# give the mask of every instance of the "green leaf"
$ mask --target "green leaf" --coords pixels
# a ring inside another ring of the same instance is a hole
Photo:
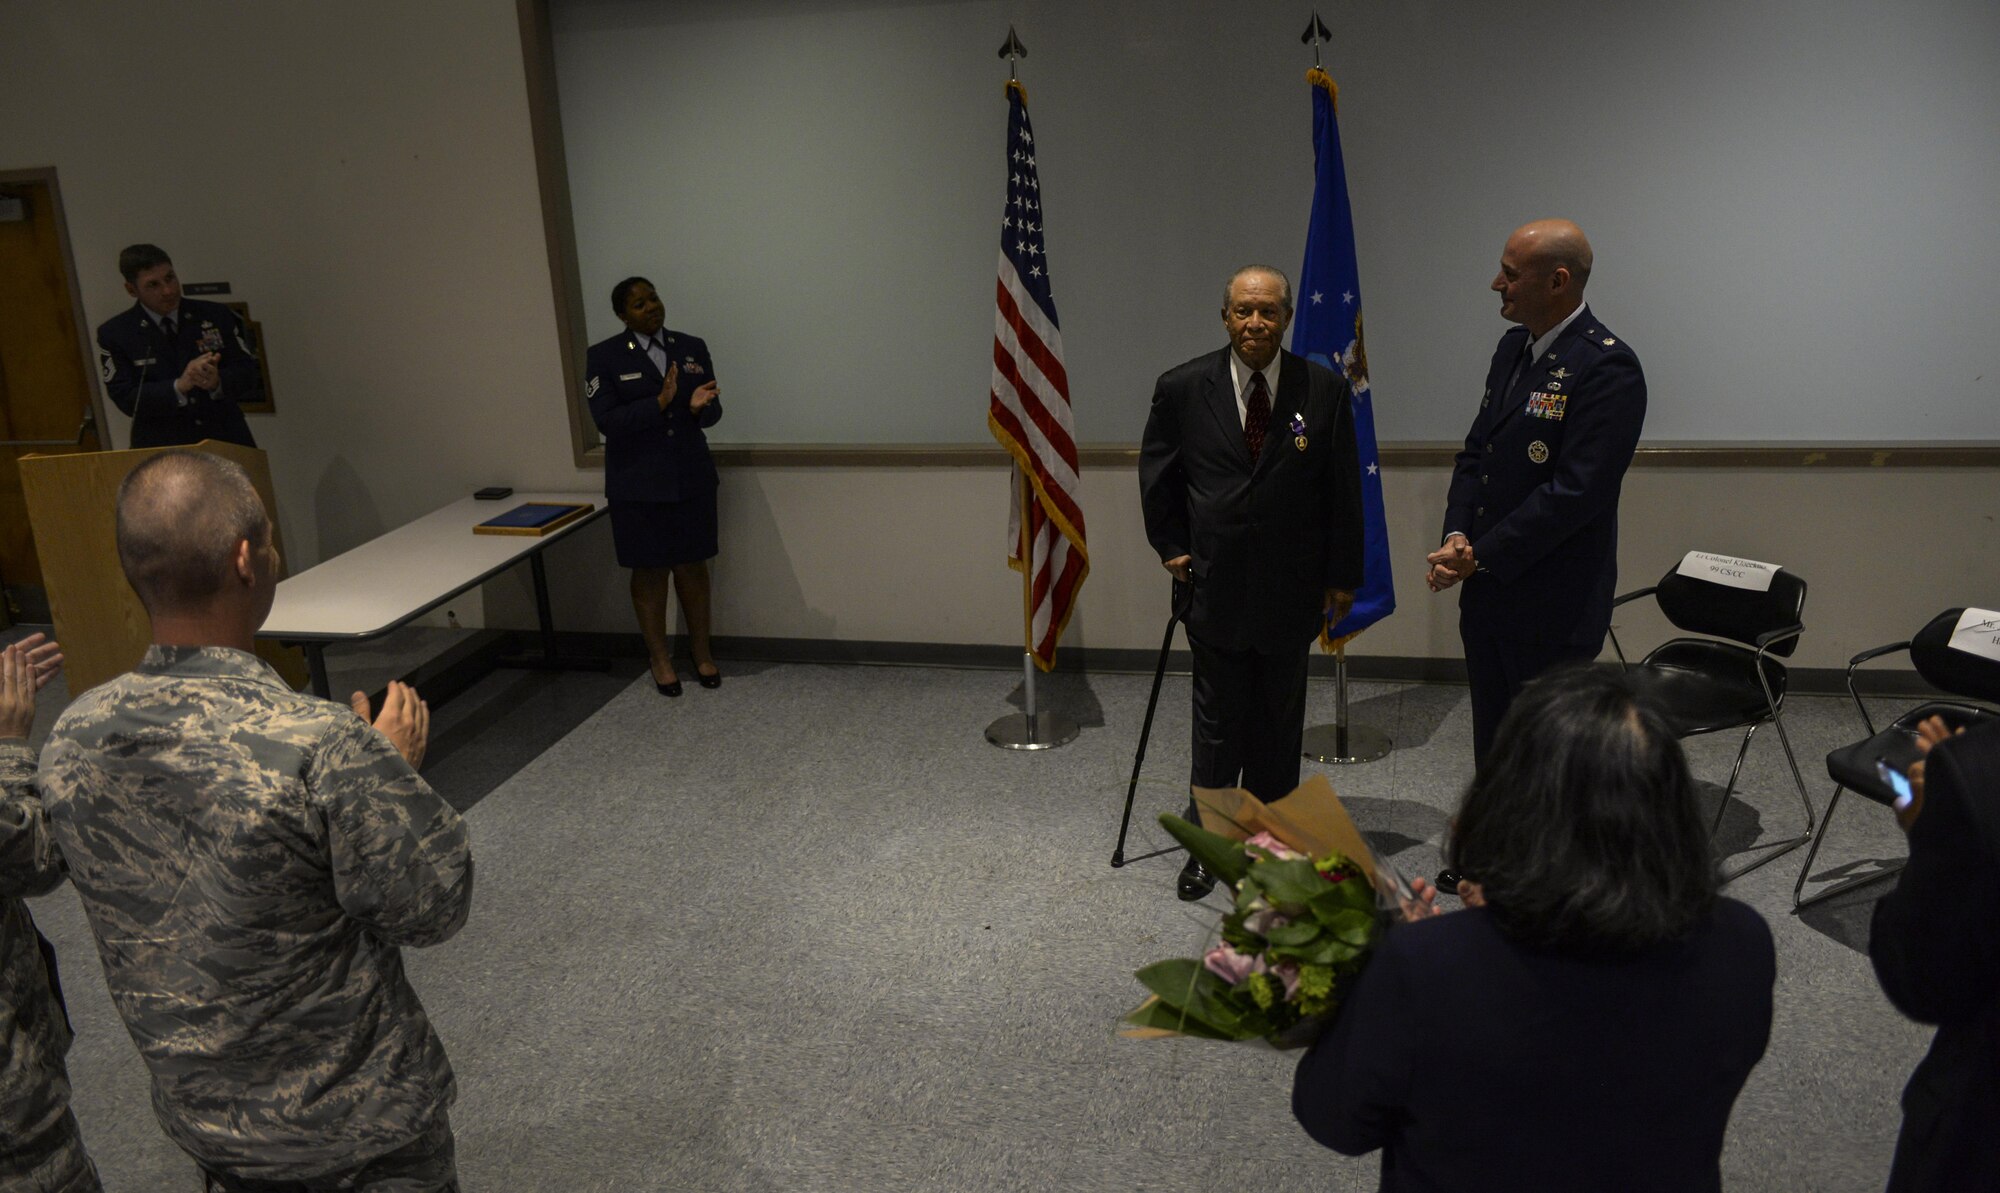
[[[1336,913],[1324,921],[1328,930],[1340,940],[1358,948],[1365,948],[1373,943],[1379,932],[1379,921],[1374,913],[1348,909]]]
[[[1285,861],[1262,861],[1251,868],[1251,877],[1266,892],[1266,896],[1274,906],[1295,907],[1308,904],[1327,890],[1329,885],[1309,860],[1298,859]]]
[[[1312,898],[1307,905],[1313,915],[1323,923],[1331,922],[1336,916],[1348,911],[1356,911],[1373,916],[1375,909],[1374,890],[1358,880],[1350,879],[1342,883],[1326,885],[1324,890]]]
[[[1162,814],[1159,818],[1162,827],[1190,852],[1193,857],[1218,878],[1232,886],[1241,881],[1249,865],[1246,849],[1241,843],[1208,831],[1172,814]]]
[[[1123,1017],[1122,1022],[1138,1027],[1170,1031],[1193,1037],[1220,1040],[1236,1040],[1250,1037],[1228,1033],[1187,1015],[1162,1000],[1149,1000],[1144,1005]]]
[[[1302,946],[1319,936],[1323,929],[1321,924],[1309,918],[1297,920],[1269,932],[1266,937],[1270,944],[1277,946]]]
[[[1135,976],[1164,1002],[1219,1030],[1232,1032],[1238,1030],[1245,1014],[1231,997],[1229,986],[1195,959],[1176,958],[1155,963],[1139,970]]]

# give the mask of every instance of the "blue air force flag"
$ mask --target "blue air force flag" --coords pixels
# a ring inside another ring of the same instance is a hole
[[[1291,343],[1292,352],[1343,373],[1351,385],[1361,479],[1365,562],[1364,581],[1350,613],[1322,637],[1323,644],[1334,645],[1393,612],[1395,604],[1370,384],[1362,328],[1362,304],[1351,212],[1338,133],[1335,83],[1316,67],[1306,75],[1312,89],[1315,186],[1304,260],[1300,273]]]

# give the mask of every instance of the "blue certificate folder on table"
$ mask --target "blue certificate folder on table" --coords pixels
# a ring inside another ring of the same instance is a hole
[[[479,523],[473,528],[475,533],[540,536],[547,533],[591,512],[594,506],[590,504],[546,503],[529,502],[521,504],[503,513]]]

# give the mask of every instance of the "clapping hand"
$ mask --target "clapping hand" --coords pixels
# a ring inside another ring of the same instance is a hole
[[[212,391],[220,385],[219,366],[220,353],[206,351],[188,362],[176,386],[184,394],[197,390]]]
[[[357,690],[350,698],[350,705],[354,712],[386,737],[413,769],[419,768],[426,750],[429,722],[429,707],[409,685],[400,681],[391,681],[387,688],[381,713],[371,719],[371,705],[366,693]]]
[[[677,395],[678,391],[678,362],[669,365],[663,381],[663,385],[657,397],[657,403],[660,410],[665,411]]]
[[[36,706],[35,693],[59,672],[63,658],[59,644],[48,640],[45,634],[35,633],[0,650],[0,738],[26,738],[32,729]]]
[[[697,389],[690,397],[689,408],[691,412],[697,413],[719,397],[719,383],[711,380]]]

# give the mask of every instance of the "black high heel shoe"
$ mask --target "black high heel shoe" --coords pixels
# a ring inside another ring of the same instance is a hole
[[[655,685],[658,692],[664,696],[671,698],[679,698],[684,690],[678,676],[673,681],[664,683],[655,680]]]
[[[702,673],[697,669],[697,681],[701,687],[712,690],[717,689],[722,685],[722,676],[719,670],[712,674]]]

